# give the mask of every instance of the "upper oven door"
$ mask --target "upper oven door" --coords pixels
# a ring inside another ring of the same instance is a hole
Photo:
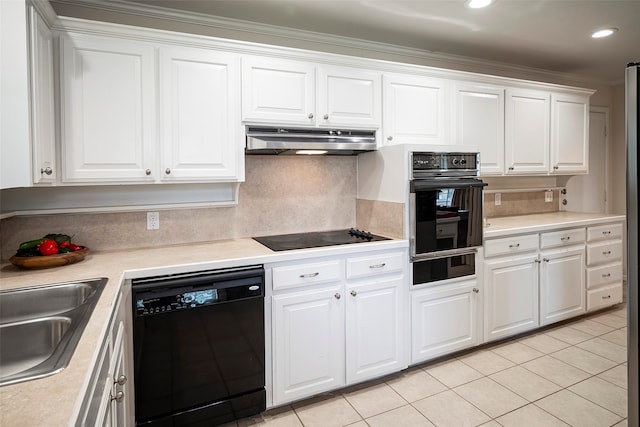
[[[410,190],[410,200],[411,254],[413,259],[438,257],[447,254],[454,254],[482,245],[482,222],[483,188],[486,184],[475,178],[432,178],[411,181]]]

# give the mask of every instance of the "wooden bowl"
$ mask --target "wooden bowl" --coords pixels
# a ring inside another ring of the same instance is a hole
[[[83,260],[89,252],[89,248],[84,247],[81,249],[73,252],[44,256],[20,257],[16,256],[12,256],[9,261],[14,265],[21,268],[30,269],[57,267],[72,264]]]

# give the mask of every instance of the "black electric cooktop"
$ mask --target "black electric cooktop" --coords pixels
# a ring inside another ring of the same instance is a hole
[[[351,229],[336,230],[320,232],[312,232],[256,237],[252,238],[275,252],[279,251],[310,248],[328,246],[386,240],[391,240],[385,237],[376,235],[363,231],[351,228]]]

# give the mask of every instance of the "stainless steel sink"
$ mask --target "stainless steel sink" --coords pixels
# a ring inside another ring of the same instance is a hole
[[[98,278],[84,281],[72,282],[0,292],[0,386],[39,378],[57,373],[64,369],[68,364],[86,325],[106,283],[107,278]]]

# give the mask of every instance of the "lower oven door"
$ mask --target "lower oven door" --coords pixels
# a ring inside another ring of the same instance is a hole
[[[466,276],[475,275],[476,271],[475,261],[476,251],[474,249],[469,251],[462,251],[456,254],[450,254],[439,257],[433,257],[425,259],[414,259],[412,262],[413,276],[412,285],[418,285]]]
[[[486,184],[476,178],[431,178],[410,181],[410,239],[412,260],[440,252],[454,254],[460,250],[482,246],[482,220],[483,188]]]

